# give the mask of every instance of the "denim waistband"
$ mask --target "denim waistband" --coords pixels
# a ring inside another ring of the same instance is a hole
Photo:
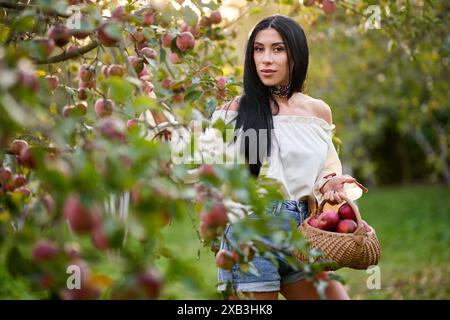
[[[288,200],[278,201],[272,200],[269,205],[267,211],[268,209],[270,213],[277,215],[279,214],[281,210],[291,210],[299,212],[301,212],[305,209],[307,213],[308,211],[308,204],[307,200]]]

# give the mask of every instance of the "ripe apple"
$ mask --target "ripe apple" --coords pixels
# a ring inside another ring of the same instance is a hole
[[[199,228],[199,232],[201,236],[204,240],[209,241],[215,239],[218,235],[216,231],[216,230],[213,229],[208,227],[205,223],[204,221],[200,221]]]
[[[354,220],[348,219],[343,219],[345,220],[340,220],[336,228],[336,231],[340,233],[352,233],[356,230],[357,226],[356,222]]]
[[[106,250],[110,248],[110,245],[108,239],[105,234],[101,225],[95,227],[91,236],[92,237],[92,241],[94,245],[97,249],[102,251]]]
[[[33,155],[32,149],[30,148],[23,148],[18,158],[18,162],[23,166],[30,168],[34,168],[36,165],[36,160]]]
[[[147,26],[154,24],[155,20],[155,17],[153,13],[152,12],[146,11],[143,15],[143,23],[146,27]]]
[[[175,52],[171,52],[169,55],[169,61],[173,64],[178,64],[182,63],[183,59],[176,53]]]
[[[337,212],[330,210],[328,210],[321,213],[318,218],[318,227],[323,230],[331,231],[335,229],[339,221],[339,216]]]
[[[217,254],[215,259],[216,263],[217,266],[222,269],[230,271],[233,267],[235,263],[235,260],[233,259],[233,255],[230,251],[223,249],[221,249]]]
[[[97,116],[102,117],[110,116],[112,113],[114,109],[114,103],[112,100],[103,98],[100,98],[95,102],[94,109],[97,115]]]
[[[308,220],[308,224],[312,226],[312,227],[319,228],[318,224],[318,220],[317,217],[312,217]]]
[[[339,207],[338,212],[340,219],[350,219],[356,221],[356,217],[355,213],[352,208],[348,203],[345,203]]]
[[[27,179],[26,178],[24,175],[18,174],[13,177],[13,184],[15,188],[18,188],[23,186],[27,183]]]
[[[28,148],[28,145],[27,141],[19,139],[16,139],[11,143],[10,152],[16,155],[20,155],[22,149],[27,148]]]
[[[164,79],[161,83],[161,87],[166,89],[170,89],[171,86],[173,82],[172,80],[165,78],[167,79]]]
[[[76,104],[71,111],[71,115],[80,116],[85,115],[87,112],[88,106],[86,101],[80,101],[76,103]]]
[[[126,10],[125,6],[118,6],[118,7],[114,9],[111,16],[113,20],[121,21],[125,21],[126,20],[128,16],[128,12]]]
[[[64,118],[69,118],[71,115],[74,108],[74,106],[72,105],[68,105],[64,106],[62,110],[62,114]]]
[[[78,195],[72,194],[65,201],[63,210],[65,218],[67,219],[70,226],[73,231],[78,234],[86,233],[91,231],[94,226],[94,221],[93,214],[92,210],[86,207],[81,201]]]
[[[79,68],[78,75],[81,80],[85,82],[88,82],[92,80],[95,76],[95,67],[87,64],[81,64]]]
[[[137,73],[139,74],[144,68],[144,63],[143,59],[133,55],[132,55],[128,57],[128,60],[136,72]]]
[[[322,5],[322,10],[327,14],[331,14],[335,12],[336,10],[336,4],[334,0],[323,0],[321,1]]]
[[[199,175],[201,178],[205,178],[210,179],[217,178],[217,175],[214,166],[211,164],[204,164],[200,166],[198,170],[199,170]]]
[[[216,24],[220,23],[222,19],[221,15],[219,11],[215,11],[210,14],[209,19],[212,24]]]
[[[33,92],[36,92],[39,88],[39,84],[36,76],[35,73],[29,70],[19,70],[18,83],[25,88]]]
[[[46,261],[52,260],[54,258],[59,254],[59,250],[55,243],[45,240],[41,240],[35,244],[32,251],[33,260],[37,262]]]
[[[107,75],[110,76],[116,76],[121,77],[125,74],[124,69],[121,65],[115,64],[113,64],[109,66],[107,70]]]
[[[145,64],[144,65],[144,66],[142,70],[138,73],[138,77],[143,80],[150,80],[150,75],[147,68]]]
[[[87,82],[83,81],[80,78],[79,84],[79,88],[92,89],[95,87],[95,79],[93,79]]]
[[[77,95],[78,99],[82,100],[86,100],[88,97],[88,89],[84,87],[80,87],[78,90],[78,94]]]
[[[39,48],[45,58],[48,58],[53,52],[56,46],[54,41],[53,39],[45,38],[41,38],[39,39],[34,39],[33,41]]]
[[[145,47],[140,50],[140,54],[146,57],[147,58],[152,59],[156,59],[157,55],[156,51],[153,48]]]
[[[126,137],[125,136],[125,126],[123,122],[121,120],[109,117],[102,119],[97,128],[97,129],[104,137],[108,139],[113,140],[120,142],[124,142]]]
[[[103,46],[109,47],[114,46],[118,42],[119,38],[111,34],[108,30],[112,25],[112,23],[110,22],[103,22],[97,30],[97,35],[100,42]]]
[[[191,49],[195,46],[195,39],[191,32],[187,31],[185,31],[178,35],[176,39],[176,44],[179,50],[183,52],[187,51]]]
[[[4,182],[12,179],[12,170],[8,167],[0,167],[0,182]]]
[[[172,36],[170,34],[166,33],[162,36],[162,43],[164,47],[168,47],[169,48],[171,44],[172,38]]]
[[[127,125],[127,130],[130,131],[135,130],[136,127],[137,129],[139,122],[139,120],[135,118],[131,119],[130,118],[127,122],[126,127]]]
[[[57,89],[57,88],[59,84],[59,78],[57,76],[53,75],[48,75],[44,77],[47,79],[49,86],[53,92],[54,91]]]
[[[54,40],[55,44],[60,47],[62,47],[66,45],[70,40],[71,36],[71,32],[70,31],[66,26],[62,25],[55,25],[48,30],[48,34],[47,34],[49,38]]]
[[[227,82],[227,78],[222,76],[223,77],[218,77],[216,80],[216,85],[219,90],[221,90],[225,89]]]
[[[200,216],[201,221],[203,221],[208,228],[223,227],[227,224],[228,220],[227,209],[224,204],[220,201],[218,201],[214,203],[212,208],[208,211],[203,211]]]
[[[148,298],[152,299],[156,299],[160,296],[162,285],[162,279],[157,269],[153,268],[150,268],[145,271],[138,274],[136,278],[137,285],[144,291]]]

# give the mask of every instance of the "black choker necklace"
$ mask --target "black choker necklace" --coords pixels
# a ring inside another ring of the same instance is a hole
[[[277,85],[269,87],[269,90],[272,95],[276,97],[283,98],[287,98],[290,91],[290,84],[286,84],[288,85]]]

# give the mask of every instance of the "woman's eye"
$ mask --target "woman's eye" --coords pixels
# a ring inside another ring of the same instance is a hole
[[[259,47],[255,47],[254,49],[255,51],[259,51],[263,49]]]
[[[285,49],[281,47],[279,47],[275,48],[276,53],[277,52],[282,51]]]

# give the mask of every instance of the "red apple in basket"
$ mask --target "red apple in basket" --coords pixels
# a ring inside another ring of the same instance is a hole
[[[340,219],[344,220],[345,219],[350,219],[356,221],[356,217],[355,213],[352,208],[348,203],[344,203],[346,204],[341,205],[338,210],[338,214],[340,218]]]
[[[318,220],[318,226],[320,229],[325,230],[331,231],[335,229],[339,221],[339,216],[337,212],[330,210],[326,210],[328,211],[324,211],[319,215]]]
[[[353,220],[349,219],[345,219],[340,221],[339,222],[336,229],[336,231],[339,233],[352,233],[356,230],[357,226],[356,222]]]
[[[312,217],[308,220],[308,224],[313,227],[318,228],[318,221],[317,217]]]

